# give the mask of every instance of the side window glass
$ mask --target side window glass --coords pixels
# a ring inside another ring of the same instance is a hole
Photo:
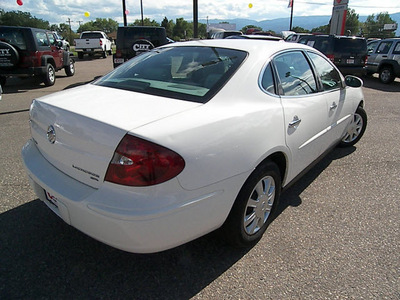
[[[377,51],[377,53],[382,54],[388,54],[389,50],[390,49],[393,42],[389,42],[390,41],[386,42],[381,42],[381,43],[378,48]]]
[[[271,63],[270,65],[269,63],[265,69],[265,70],[261,80],[261,85],[264,90],[270,93],[275,94],[275,90],[273,78],[272,73]]]
[[[276,70],[278,74],[283,92],[284,95],[289,96],[293,96],[304,95],[314,93],[317,91],[315,79],[313,73],[309,64],[302,52],[298,51],[294,51],[288,52],[276,56],[273,60]]]
[[[50,45],[56,45],[56,41],[54,37],[54,35],[49,33],[50,34],[47,34],[49,42],[50,42]]]
[[[393,54],[400,54],[400,42],[397,42],[393,51]]]
[[[309,52],[308,53],[315,66],[320,78],[323,85],[323,88],[325,91],[340,88],[341,83],[341,79],[339,74],[337,70],[325,59],[321,56],[315,53]]]
[[[36,38],[38,46],[49,46],[49,43],[46,33],[42,32],[37,32],[36,34]]]

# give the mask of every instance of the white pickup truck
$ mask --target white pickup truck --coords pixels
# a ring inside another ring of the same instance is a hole
[[[74,40],[75,47],[75,51],[77,52],[79,59],[82,59],[85,54],[92,56],[97,53],[101,54],[103,58],[106,58],[108,54],[112,54],[111,46],[111,42],[105,33],[101,31],[85,31],[81,33],[79,40],[78,38]]]

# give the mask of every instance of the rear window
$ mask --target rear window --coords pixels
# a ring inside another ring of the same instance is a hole
[[[117,38],[117,48],[130,48],[136,40],[144,39],[149,41],[156,47],[163,45],[167,43],[166,37],[166,33],[164,28],[150,28],[134,27],[129,28],[119,28]]]
[[[27,48],[25,38],[24,40],[24,35],[22,30],[17,28],[0,28],[0,41],[6,42],[6,43],[10,44],[20,50],[26,50]]]
[[[82,33],[81,38],[84,39],[92,39],[103,38],[103,35],[101,33],[91,32],[89,33]]]
[[[246,52],[231,49],[208,47],[196,47],[189,46],[185,47],[169,47],[160,49],[156,49],[137,56],[119,67],[93,84],[97,85],[172,98],[202,103],[207,102],[229,79],[234,73],[246,57]]]
[[[365,54],[367,51],[367,47],[366,40],[362,39],[341,38],[339,38],[335,40],[334,48],[334,52],[347,53],[361,54]]]

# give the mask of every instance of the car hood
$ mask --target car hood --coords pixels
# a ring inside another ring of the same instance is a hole
[[[99,187],[107,170],[110,161],[118,144],[126,133],[142,126],[196,107],[202,104],[166,98],[89,84],[42,97],[32,102],[30,114],[31,134],[39,150],[45,158],[57,168],[68,175],[92,187]]]

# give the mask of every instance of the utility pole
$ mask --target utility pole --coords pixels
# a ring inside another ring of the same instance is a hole
[[[193,30],[194,38],[198,38],[198,0],[193,0],[193,22],[194,28]]]
[[[289,4],[291,6],[291,10],[290,23],[290,27],[289,29],[291,32],[292,28],[293,12],[294,2],[294,0],[288,0],[290,1]]]
[[[72,40],[72,33],[71,26],[71,22],[74,22],[70,20],[70,18],[67,19],[69,20],[65,21],[68,22],[69,26],[69,41],[71,44]]]
[[[140,0],[141,10],[141,18],[142,26],[144,26],[143,10],[143,5],[142,0]]]
[[[126,11],[126,7],[125,0],[122,0],[123,12],[124,27],[125,26],[127,26],[127,22]]]

